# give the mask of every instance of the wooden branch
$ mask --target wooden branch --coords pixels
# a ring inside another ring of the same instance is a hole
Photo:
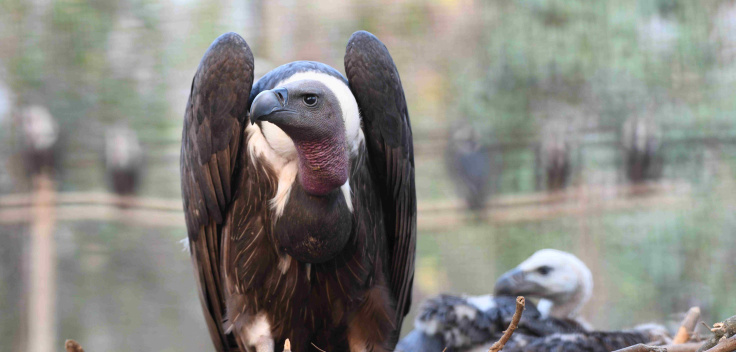
[[[56,206],[56,220],[65,222],[84,221],[106,221],[123,223],[154,227],[184,227],[185,225],[183,212],[159,211],[133,208],[123,209],[113,206],[95,205],[69,205],[67,206]],[[20,207],[7,209],[0,208],[0,224],[15,224],[31,222],[33,218],[32,213],[32,209],[27,207]]]
[[[691,307],[683,320],[679,329],[672,342],[672,344],[681,344],[687,342],[693,334],[698,321],[699,321],[701,312],[699,307]]]
[[[667,195],[633,199],[616,199],[583,201],[579,203],[560,203],[547,205],[521,206],[510,208],[500,209],[492,207],[484,211],[486,222],[493,224],[518,223],[540,221],[565,217],[582,217],[605,212],[612,212],[636,209],[649,209],[655,207],[659,209],[668,208],[680,208],[690,203],[691,199],[685,196]],[[444,214],[430,214],[418,212],[418,230],[423,231],[439,231],[454,228],[467,221],[471,214],[448,212]]]
[[[667,348],[662,346],[653,346],[642,344],[638,344],[614,351],[615,352],[668,352]]]
[[[179,199],[166,199],[146,197],[126,196],[121,196],[116,194],[101,192],[65,192],[57,195],[53,202],[57,205],[96,205],[119,206],[131,206],[142,209],[179,212],[183,210],[182,203]],[[33,200],[31,196],[27,194],[10,194],[0,196],[0,207],[6,208],[11,207],[26,207],[32,205]]]
[[[75,341],[71,339],[67,339],[65,343],[65,346],[66,352],[84,352],[84,349]]]
[[[694,342],[692,343],[687,343],[672,345],[654,346],[643,344],[638,344],[625,348],[614,351],[615,352],[695,352],[698,348],[702,346],[702,342]]]
[[[501,350],[505,345],[508,341],[517,327],[522,315],[525,305],[525,298],[522,296],[518,296],[516,299],[516,309],[511,322],[508,328],[504,332],[501,338],[496,342],[489,348],[489,352],[497,352]]]
[[[686,343],[691,337],[700,317],[700,311],[699,307],[691,307],[682,322],[677,334],[673,340],[672,345],[654,346],[643,344],[639,344],[635,345],[615,351],[616,352],[694,352],[703,347],[705,343],[701,342]]]
[[[666,347],[668,352],[693,352],[695,351],[703,345],[703,344],[702,340],[701,342],[692,342],[674,345],[670,345],[664,346],[662,347]]]
[[[722,350],[714,350],[715,347],[725,340],[729,340],[733,338],[734,335],[736,335],[736,316],[732,316],[724,321],[719,323],[714,324],[711,330],[713,332],[713,336],[705,342],[698,352],[711,351],[724,351]]]
[[[53,349],[56,330],[54,319],[56,312],[56,253],[54,237],[54,230],[56,222],[56,213],[53,205],[55,196],[54,182],[49,174],[43,174],[34,178],[33,208],[31,212],[32,220],[30,231],[30,269],[28,283],[29,300],[28,311],[28,344],[28,352],[47,352]]]
[[[729,338],[722,338],[717,345],[705,351],[708,352],[731,352],[736,351],[736,336],[733,336]]]
[[[629,197],[634,186],[589,186],[571,187],[563,191],[497,196],[492,198],[483,212],[485,221],[492,223],[509,223],[535,221],[568,216],[585,216],[591,213],[655,207],[678,207],[690,203],[690,186],[685,183],[660,182],[645,185],[653,190],[645,196]],[[181,201],[177,199],[166,199],[131,197],[122,197],[112,194],[97,192],[65,192],[57,195],[52,203],[56,209],[56,220],[65,222],[90,220],[129,223],[142,226],[161,227],[181,227],[185,225]],[[421,202],[418,208],[418,229],[425,231],[435,231],[447,229],[469,220],[474,215],[467,212],[465,204],[459,199],[441,201]],[[32,213],[33,205],[31,196],[27,194],[0,195],[0,224],[30,223],[33,218]]]
[[[536,206],[560,203],[577,203],[582,199],[593,202],[602,202],[620,197],[642,192],[640,188],[646,188],[649,194],[678,195],[685,196],[692,193],[692,187],[688,182],[662,181],[638,185],[622,184],[571,186],[559,191],[553,192],[543,191],[532,193],[505,195],[495,195],[486,203],[486,208],[496,209],[503,208],[518,208],[526,206]],[[423,202],[417,206],[418,212],[434,212],[445,213],[449,211],[461,211],[465,209],[465,205],[461,198],[439,201]]]

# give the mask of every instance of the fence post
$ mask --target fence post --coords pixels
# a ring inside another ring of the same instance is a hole
[[[56,258],[54,238],[55,219],[55,192],[53,182],[48,174],[44,173],[34,179],[33,214],[33,221],[30,228],[30,274],[28,296],[28,352],[50,352],[55,350],[56,324],[55,306],[56,294]]]

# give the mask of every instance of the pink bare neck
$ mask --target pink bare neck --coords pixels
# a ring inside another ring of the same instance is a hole
[[[328,139],[313,141],[301,141],[295,142],[298,151],[299,159],[299,180],[301,184],[308,193],[315,195],[324,195],[341,186],[348,180],[349,168],[349,160],[344,133],[340,133],[335,136]]]

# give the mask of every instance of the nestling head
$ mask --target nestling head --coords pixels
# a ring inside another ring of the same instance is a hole
[[[505,273],[497,280],[494,289],[496,295],[522,295],[547,299],[553,304],[550,314],[560,318],[575,318],[582,306],[591,298],[593,286],[592,274],[589,269],[582,261],[572,254],[554,249],[543,249],[538,251],[515,268]]]

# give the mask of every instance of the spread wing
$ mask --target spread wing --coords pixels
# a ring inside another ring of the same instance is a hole
[[[397,69],[385,45],[373,35],[363,30],[352,34],[346,49],[345,68],[351,90],[356,99],[362,115],[363,129],[372,166],[377,180],[385,214],[387,238],[390,252],[390,281],[391,289],[397,304],[396,313],[397,331],[410,307],[414,268],[416,240],[416,213],[415,174],[412,135],[405,97]]]
[[[247,103],[253,80],[254,59],[250,49],[244,39],[235,33],[227,33],[217,38],[208,49],[201,61],[193,80],[184,120],[180,166],[182,193],[191,253],[206,321],[217,351],[227,351],[232,344],[223,329],[224,302],[221,275],[221,225],[237,184],[234,179],[239,167],[236,163],[243,130],[247,122]]]

